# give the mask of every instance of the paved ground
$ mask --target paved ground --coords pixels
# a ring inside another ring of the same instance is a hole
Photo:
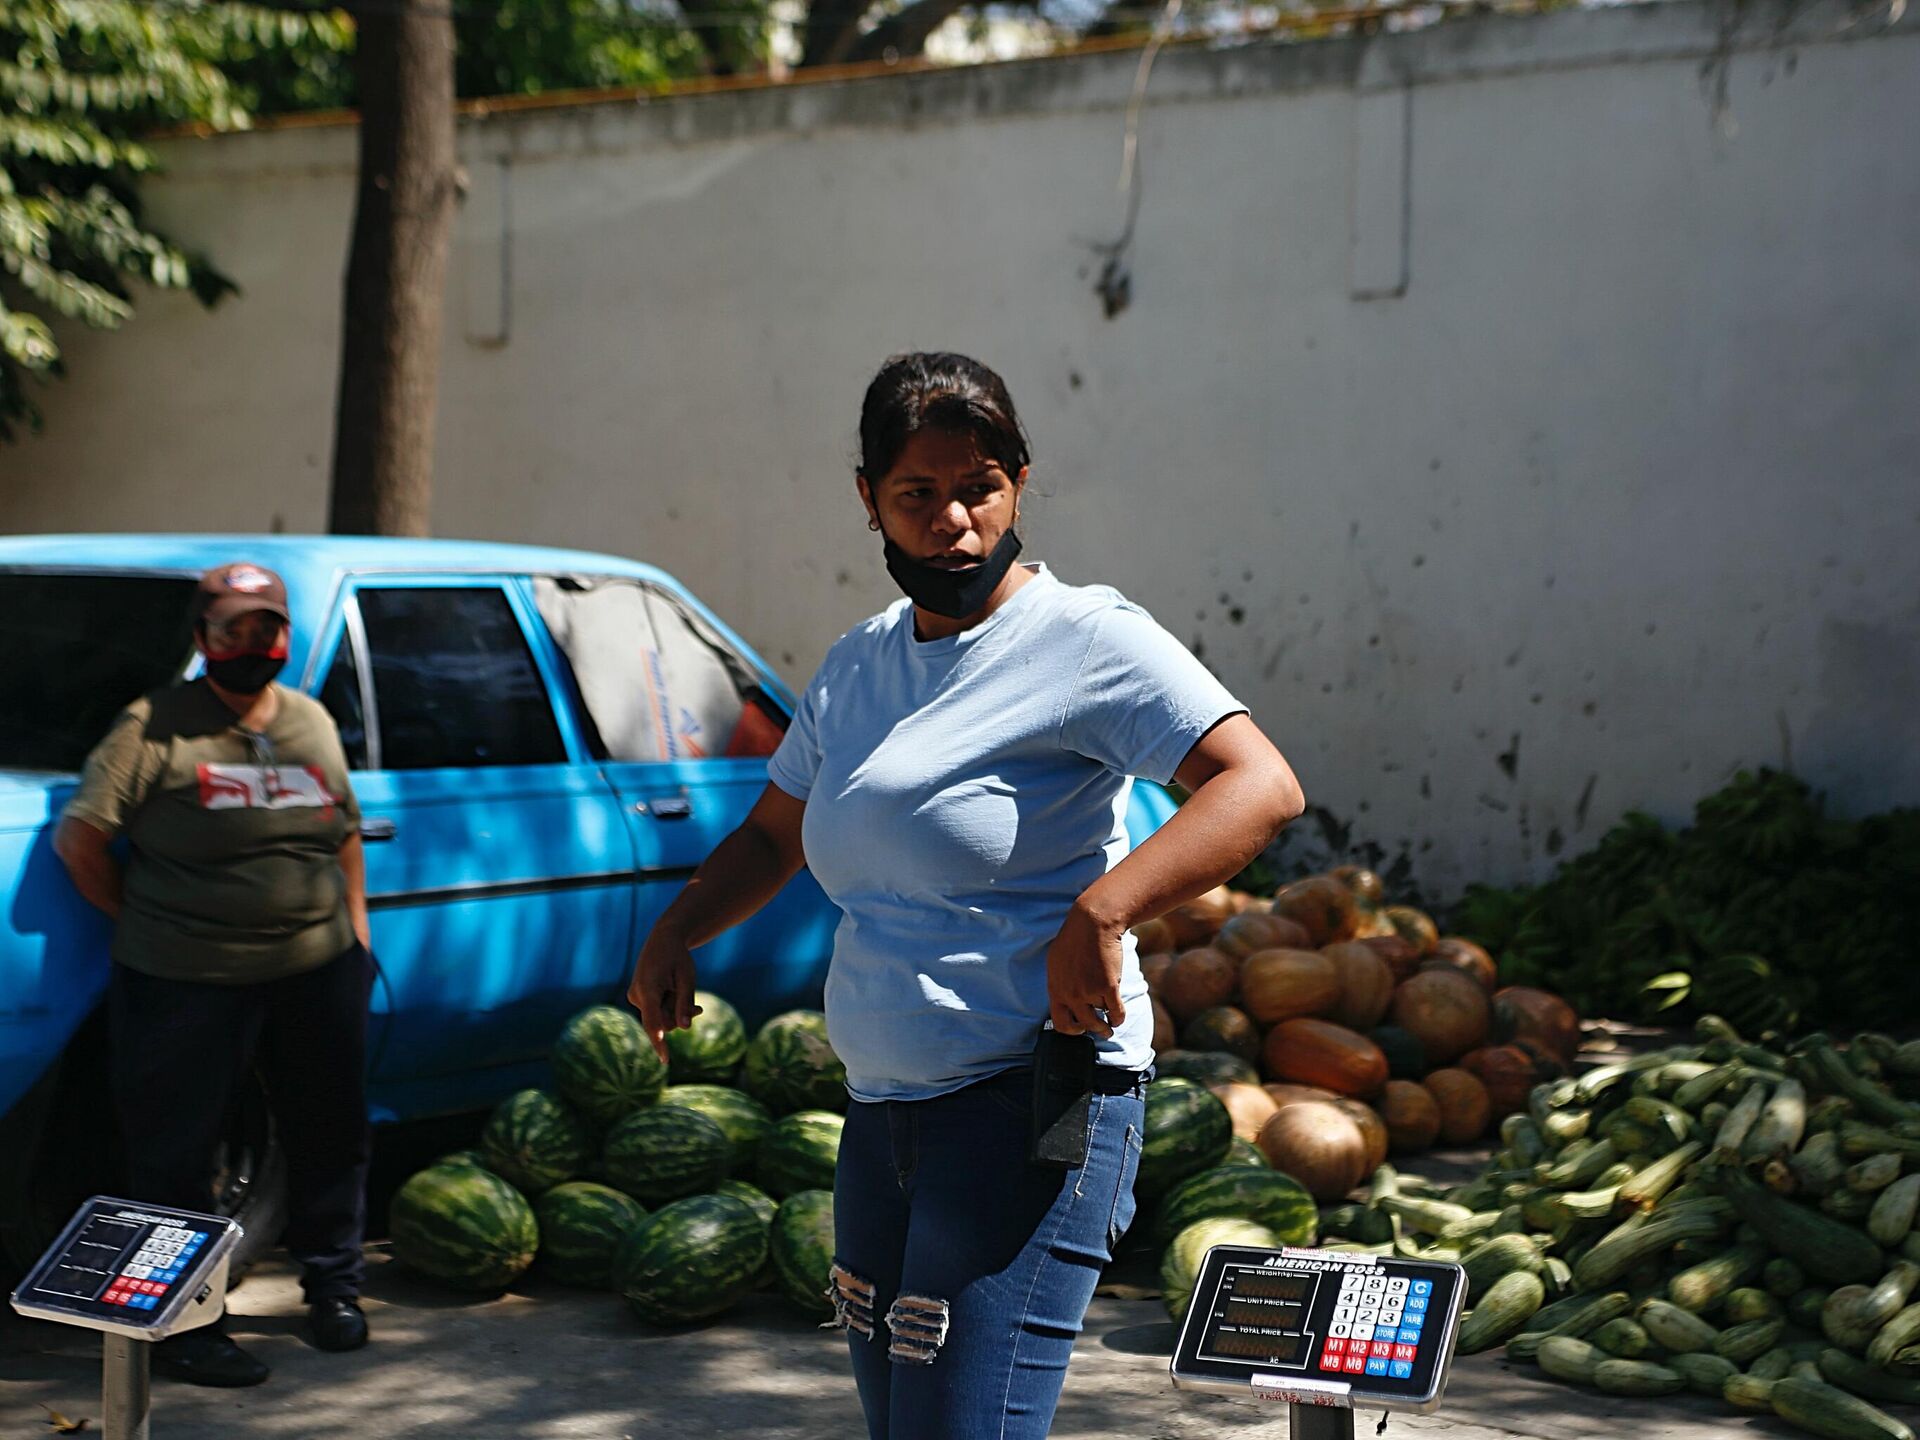
[[[863,1433],[840,1337],[796,1318],[770,1297],[756,1297],[735,1315],[705,1328],[673,1333],[645,1330],[616,1299],[532,1281],[501,1298],[468,1302],[409,1275],[376,1251],[367,1301],[377,1345],[353,1356],[324,1355],[302,1342],[298,1288],[285,1264],[267,1264],[232,1295],[234,1333],[276,1370],[271,1382],[252,1391],[222,1392],[156,1382],[154,1440],[364,1440],[438,1435],[477,1440],[654,1440],[747,1433],[770,1440],[845,1440]],[[1285,1413],[1263,1403],[1175,1393],[1165,1371],[1173,1331],[1157,1301],[1097,1298],[1073,1365],[1053,1434],[1063,1437],[1139,1437],[1143,1440],[1285,1440]],[[1568,1389],[1486,1355],[1457,1364],[1445,1407],[1435,1416],[1393,1418],[1387,1433],[1453,1439],[1619,1440],[1622,1436],[1686,1439],[1793,1434],[1774,1422],[1746,1421],[1704,1401],[1622,1401]],[[51,1434],[43,1405],[99,1425],[97,1345],[91,1333],[9,1319],[0,1323],[0,1440]],[[1375,1414],[1356,1427],[1362,1440],[1374,1435]]]

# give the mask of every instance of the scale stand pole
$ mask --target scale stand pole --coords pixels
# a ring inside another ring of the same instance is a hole
[[[1355,1440],[1354,1412],[1351,1408],[1310,1405],[1288,1404],[1290,1440]]]
[[[150,1440],[150,1343],[109,1332],[103,1335],[103,1366],[102,1379],[104,1440]]]

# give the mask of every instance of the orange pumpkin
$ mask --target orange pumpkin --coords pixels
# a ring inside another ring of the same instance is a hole
[[[1431,955],[1437,947],[1439,939],[1437,927],[1430,917],[1414,906],[1386,906],[1383,913],[1400,936],[1414,945],[1421,956]]]
[[[1318,1201],[1338,1201],[1366,1176],[1367,1142],[1354,1121],[1331,1104],[1304,1102],[1283,1107],[1265,1124],[1256,1142],[1272,1167],[1298,1180]]]
[[[1431,1092],[1418,1083],[1405,1080],[1391,1080],[1385,1087],[1379,1102],[1379,1111],[1389,1135],[1392,1154],[1417,1153],[1430,1148],[1439,1135],[1441,1120],[1439,1107]]]
[[[1163,919],[1152,919],[1134,927],[1132,932],[1136,939],[1138,952],[1142,957],[1165,953],[1170,955],[1177,950],[1173,928]]]
[[[1177,1036],[1175,1023],[1170,1014],[1156,997],[1151,1002],[1154,1017],[1153,1046],[1156,1053],[1162,1055],[1175,1048]]]
[[[1376,907],[1383,901],[1385,890],[1384,883],[1379,875],[1366,867],[1351,864],[1337,867],[1330,872],[1331,877],[1346,885],[1364,907]]]
[[[1199,897],[1176,907],[1161,918],[1171,927],[1178,949],[1204,945],[1235,912],[1231,890],[1221,885]]]
[[[1150,990],[1157,994],[1166,974],[1176,959],[1174,954],[1167,952],[1141,956],[1140,965],[1143,977]]]
[[[1261,1087],[1275,1102],[1277,1107],[1308,1101],[1329,1103],[1338,1097],[1333,1092],[1319,1087],[1282,1082],[1268,1082]]]
[[[1271,1078],[1318,1086],[1339,1094],[1362,1097],[1376,1093],[1389,1077],[1388,1063],[1383,1052],[1367,1038],[1347,1028],[1318,1019],[1300,1018],[1278,1023],[1268,1034],[1262,1052],[1263,1069]]]
[[[1230,1004],[1236,992],[1238,967],[1232,958],[1210,948],[1204,947],[1185,951],[1175,958],[1160,982],[1159,995],[1176,1022],[1183,1025],[1204,1010]]]
[[[1471,977],[1454,968],[1444,966],[1420,971],[1397,988],[1390,1011],[1392,1023],[1416,1036],[1425,1048],[1429,1064],[1446,1065],[1485,1041],[1491,1022],[1491,1004],[1485,991]]]
[[[1339,1003],[1343,988],[1335,964],[1317,951],[1282,948],[1256,952],[1241,965],[1239,975],[1241,1006],[1254,1020],[1265,1026],[1296,1017],[1324,1014]]]
[[[1332,1103],[1358,1125],[1367,1146],[1367,1162],[1366,1173],[1370,1175],[1387,1160],[1391,1144],[1390,1134],[1380,1114],[1368,1103],[1347,1097],[1338,1097]]]
[[[1359,903],[1353,892],[1332,876],[1310,876],[1283,887],[1274,896],[1273,913],[1295,921],[1307,930],[1313,946],[1318,947],[1353,938],[1359,915]]]
[[[1351,1029],[1366,1031],[1378,1025],[1391,1004],[1395,988],[1395,980],[1390,965],[1373,949],[1359,940],[1331,945],[1321,952],[1334,965],[1341,984],[1341,998],[1327,1013],[1328,1018]]]
[[[1571,1065],[1580,1043],[1579,1019],[1573,1008],[1557,995],[1534,987],[1508,986],[1495,992],[1493,1032],[1500,1039],[1516,1042],[1533,1040],[1556,1054],[1565,1065]]]
[[[1397,931],[1381,910],[1367,908],[1363,906],[1355,930],[1355,939],[1370,939],[1397,936]]]
[[[1214,940],[1214,948],[1243,961],[1254,953],[1274,948],[1307,949],[1309,938],[1304,928],[1294,922],[1270,913],[1249,911],[1236,916],[1225,923]]]
[[[1481,1047],[1460,1058],[1459,1067],[1478,1078],[1486,1088],[1493,1118],[1498,1119],[1526,1108],[1533,1087],[1548,1077],[1540,1071],[1532,1056],[1517,1045]]]
[[[1440,939],[1432,956],[1423,963],[1423,968],[1429,966],[1448,965],[1467,973],[1491,995],[1497,984],[1497,966],[1487,951],[1474,942],[1458,936],[1448,936]]]
[[[1235,1136],[1255,1143],[1266,1123],[1280,1108],[1275,1099],[1259,1086],[1242,1082],[1209,1085],[1209,1090],[1223,1103],[1231,1119]]]
[[[1533,1062],[1537,1073],[1546,1080],[1562,1078],[1569,1074],[1571,1069],[1570,1062],[1538,1040],[1530,1037],[1523,1037],[1509,1042],[1526,1052]]]
[[[1357,943],[1365,945],[1385,960],[1391,970],[1396,984],[1400,983],[1416,972],[1421,958],[1420,950],[1395,932],[1386,936],[1361,938]]]
[[[1466,1144],[1478,1139],[1485,1133],[1492,1119],[1491,1105],[1486,1088],[1478,1078],[1463,1069],[1445,1068],[1430,1073],[1421,1083],[1433,1097],[1440,1114],[1440,1138],[1450,1144]]]
[[[1231,1006],[1217,1006],[1202,1011],[1186,1023],[1180,1034],[1182,1048],[1194,1051],[1226,1052],[1253,1064],[1260,1052],[1262,1037],[1252,1022],[1243,1011]]]

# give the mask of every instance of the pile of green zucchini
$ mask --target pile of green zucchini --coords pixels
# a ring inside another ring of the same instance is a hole
[[[1864,1033],[1843,1047],[1818,1034],[1778,1050],[1747,1042],[1712,1015],[1699,1021],[1696,1041],[1535,1088],[1527,1110],[1504,1120],[1499,1151],[1475,1181],[1446,1191],[1382,1167],[1365,1200],[1323,1213],[1327,1247],[1461,1262],[1466,1272],[1469,1308],[1457,1339],[1460,1354],[1496,1348],[1555,1377],[1617,1395],[1654,1396],[1688,1391],[1721,1397],[1737,1410],[1775,1414],[1806,1431],[1838,1440],[1915,1440],[1914,1431],[1873,1403],[1920,1404],[1920,1044]]]

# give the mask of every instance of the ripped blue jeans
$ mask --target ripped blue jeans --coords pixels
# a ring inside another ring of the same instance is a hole
[[[1144,1116],[1143,1092],[1091,1097],[1088,1162],[1070,1171],[1028,1165],[1030,1073],[1015,1069],[929,1101],[851,1103],[840,1147],[835,1192],[836,1257],[831,1295],[847,1332],[862,1406],[872,1440],[1039,1440],[1048,1433],[1074,1343],[1102,1269],[1131,1220]]]

